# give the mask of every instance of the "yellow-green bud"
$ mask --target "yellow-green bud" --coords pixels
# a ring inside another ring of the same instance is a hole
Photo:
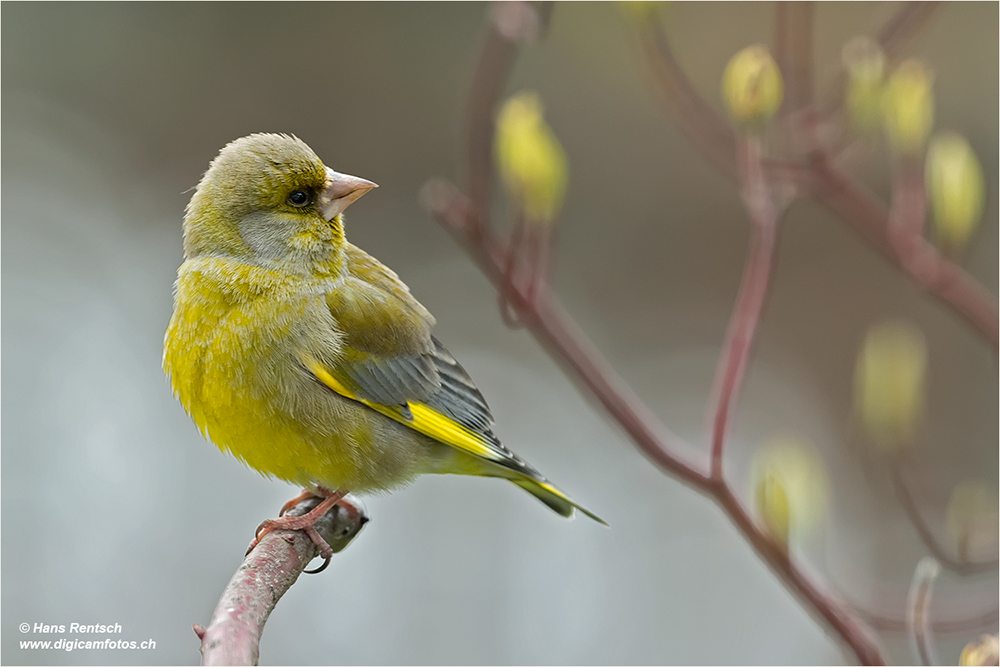
[[[769,535],[777,542],[787,549],[789,537],[790,513],[789,503],[787,494],[779,478],[769,474],[758,480],[756,496],[757,508]]]
[[[1000,659],[1000,640],[997,635],[983,634],[978,639],[969,643],[963,648],[959,660],[959,665],[964,666],[975,666],[996,665]]]
[[[755,493],[756,508],[768,533],[781,544],[787,545],[790,534],[804,535],[819,523],[825,511],[827,493],[826,479],[822,464],[811,449],[796,439],[786,436],[780,436],[769,441],[755,455],[751,470],[751,480]]]
[[[528,222],[539,224],[551,223],[562,206],[568,179],[568,170],[566,156],[559,142],[543,117],[543,107],[538,95],[532,92],[522,92],[513,96],[503,105],[498,116],[495,143],[495,153],[501,177],[509,193],[519,204]]]
[[[639,0],[625,0],[616,3],[618,7],[626,17],[639,23],[645,23],[656,19],[659,15],[669,3],[661,1]]]
[[[946,516],[946,527],[948,536],[953,542],[960,559],[975,559],[978,555],[986,553],[992,546],[995,550],[997,536],[998,508],[997,493],[981,481],[967,481],[959,482],[952,492],[947,505]]]
[[[921,61],[912,59],[900,64],[890,77],[886,87],[884,99],[884,122],[890,146],[901,155],[918,155],[923,148],[933,125],[934,115],[933,84],[933,74]]]
[[[980,221],[984,205],[984,180],[982,170],[974,152],[966,140],[957,133],[947,132],[935,136],[930,145],[926,160],[926,187],[932,210],[935,229],[943,245],[953,249],[961,248],[967,241]]]
[[[869,329],[858,358],[855,374],[855,403],[863,424],[874,443],[887,449],[895,449],[912,441],[924,407],[927,352],[925,341],[919,330],[905,323],[885,323]]]
[[[846,107],[853,126],[860,131],[868,131],[879,125],[882,119],[882,101],[885,65],[885,60],[880,47],[876,42],[865,36],[860,36],[853,39],[845,45],[842,55],[844,65],[847,71],[846,96]]]
[[[779,68],[764,45],[752,45],[741,50],[732,57],[727,65],[722,78],[722,92],[729,112],[736,124],[744,127],[759,126],[772,118],[782,103],[783,95],[783,82]]]

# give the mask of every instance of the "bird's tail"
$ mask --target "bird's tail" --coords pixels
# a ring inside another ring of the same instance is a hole
[[[523,475],[515,477],[506,476],[512,482],[533,495],[554,511],[567,518],[572,517],[576,509],[595,521],[603,525],[608,526],[607,522],[574,501],[553,485],[546,480]]]
[[[574,510],[578,510],[600,524],[608,526],[607,522],[577,503],[547,480],[533,468],[521,459],[507,450],[497,447],[495,451],[503,454],[503,458],[498,460],[474,454],[455,447],[442,447],[439,451],[440,457],[432,471],[437,473],[497,477],[509,480],[537,498],[551,509],[562,516],[569,518],[574,515]]]

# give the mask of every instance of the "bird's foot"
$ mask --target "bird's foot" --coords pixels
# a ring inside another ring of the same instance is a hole
[[[313,497],[326,498],[333,494],[322,487],[318,487],[318,493],[310,489],[306,488],[299,495],[285,503],[279,512],[279,517],[281,517],[301,502],[309,499]]]
[[[333,552],[330,546],[315,529],[315,523],[346,495],[346,491],[331,492],[321,487],[317,489],[324,498],[317,506],[302,516],[280,516],[279,518],[266,520],[258,526],[256,533],[247,550],[247,555],[255,548],[266,534],[274,530],[304,530],[319,550],[319,555],[327,561],[332,557]],[[282,515],[303,500],[319,495],[310,491],[305,491],[299,496],[285,504],[281,511]]]

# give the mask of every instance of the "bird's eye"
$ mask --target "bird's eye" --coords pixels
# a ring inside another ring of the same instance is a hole
[[[302,207],[310,203],[311,198],[307,192],[300,190],[295,190],[289,194],[287,201],[291,205],[297,207]]]

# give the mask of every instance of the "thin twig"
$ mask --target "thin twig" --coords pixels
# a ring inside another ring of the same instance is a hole
[[[816,6],[814,2],[793,1],[777,3],[776,8],[775,55],[784,83],[784,99],[777,119],[786,145],[785,150],[794,157],[810,156],[821,148],[819,133],[820,119],[814,101],[813,46],[814,15]],[[792,179],[797,186],[798,179]]]
[[[933,665],[937,662],[930,616],[930,607],[934,583],[940,571],[940,564],[932,557],[923,557],[915,569],[907,604],[907,624],[914,650],[922,665]]]
[[[717,169],[733,178],[737,177],[735,164],[736,144],[731,128],[702,98],[677,61],[659,23],[645,22],[640,33],[642,47],[656,83],[669,113],[688,138]]]
[[[935,635],[966,635],[995,628],[999,617],[998,610],[994,609],[965,618],[957,619],[932,619],[930,627]],[[870,612],[854,604],[855,610],[861,618],[874,629],[883,632],[901,633],[908,632],[907,621],[902,618],[893,618]]]
[[[921,0],[908,2],[878,31],[877,40],[888,61],[892,62],[896,60],[906,45],[926,24],[942,2]]]
[[[893,64],[900,56],[905,46],[919,33],[942,3],[935,1],[916,0],[904,4],[899,10],[878,32],[875,39],[886,59],[887,66]],[[829,102],[823,106],[823,115],[829,117],[842,114],[846,89],[846,76],[843,72],[838,80],[833,94],[826,96]]]
[[[913,275],[924,274],[931,269],[920,250],[924,240],[923,236],[926,213],[926,197],[924,189],[924,178],[921,160],[911,157],[904,157],[898,160],[893,170],[891,200],[888,216],[887,233],[890,242],[906,269]]]
[[[260,638],[267,620],[279,600],[297,579],[312,559],[319,555],[319,549],[304,531],[274,530],[263,537],[258,544],[247,556],[224,590],[208,627],[194,626],[201,641],[202,665],[257,665]],[[336,553],[344,549],[369,520],[359,504],[349,496],[329,510],[315,525],[316,530]],[[302,501],[285,514],[300,517],[316,506],[322,499],[314,497]]]
[[[805,604],[805,608],[810,614],[823,620],[836,637],[848,647],[862,665],[885,665],[885,660],[870,630],[851,608],[822,590],[790,559],[785,546],[777,543],[759,530],[743,506],[728,486],[720,486],[716,496],[716,500],[758,554],[770,568]]]
[[[788,114],[799,113],[811,107],[813,95],[812,35],[815,4],[811,2],[791,1],[777,4],[776,11],[775,59],[781,72],[784,83],[784,100],[781,112]]]
[[[740,389],[771,278],[776,247],[779,212],[776,208],[772,191],[765,179],[762,162],[762,149],[759,138],[749,137],[740,142],[740,156],[744,203],[751,217],[751,231],[750,246],[740,286],[716,372],[717,399],[712,434],[711,477],[721,483],[723,479],[723,450],[732,411],[738,400]]]
[[[500,32],[494,21],[489,21],[485,41],[473,80],[473,89],[469,97],[468,120],[468,189],[474,214],[468,222],[477,233],[481,233],[483,221],[487,215],[492,168],[492,141],[494,130],[494,120],[493,115],[513,63],[515,45]]]
[[[547,29],[552,9],[550,2],[534,3],[516,1],[494,3],[491,8],[483,47],[472,82],[467,117],[468,140],[466,157],[468,168],[468,191],[474,213],[471,222],[476,233],[484,233],[481,221],[486,219],[492,180],[492,144],[495,120],[494,115],[514,61],[517,44],[534,38]]]
[[[911,258],[905,263],[887,236],[889,211],[867,188],[837,168],[828,159],[819,159],[813,165],[815,174],[813,193],[816,198],[835,213],[894,265],[901,268],[968,323],[996,353],[1000,334],[1000,314],[995,297],[981,284],[959,266],[946,259],[929,243],[921,238],[909,250]]]
[[[639,448],[661,468],[702,490],[710,487],[708,476],[677,456],[675,452],[694,449],[666,428],[618,374],[550,292],[544,280],[540,283],[534,302],[515,284],[505,279],[504,269],[507,254],[499,242],[491,237],[484,239],[469,233],[465,218],[472,214],[471,203],[456,187],[444,181],[435,181],[424,187],[424,203],[465,248],[508,303],[518,313],[518,319],[555,358],[569,368],[628,433]]]

